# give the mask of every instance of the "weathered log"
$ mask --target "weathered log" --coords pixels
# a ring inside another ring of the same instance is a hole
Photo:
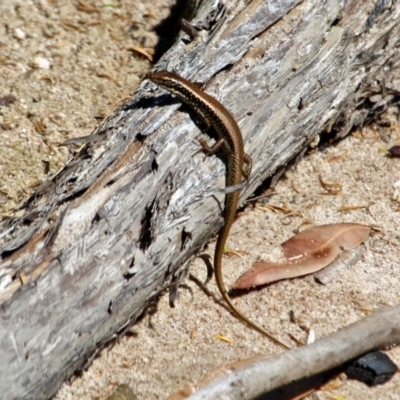
[[[199,149],[194,139],[200,134],[192,113],[175,111],[182,105],[145,80],[130,101],[122,105],[91,135],[83,140],[85,144],[60,172],[52,180],[41,185],[25,204],[23,215],[2,222],[0,228],[0,353],[0,388],[4,398],[50,398],[66,378],[83,366],[88,357],[139,317],[151,300],[185,274],[190,260],[222,225],[223,194],[214,190],[224,186],[224,162],[216,157],[192,156]],[[291,0],[276,2],[254,1],[245,6],[232,0],[223,2],[203,2],[193,23],[200,27],[200,36],[192,43],[183,32],[176,44],[159,63],[160,68],[178,71],[186,78],[207,83],[205,90],[214,95],[231,111],[242,129],[247,153],[253,158],[253,173],[241,199],[246,198],[264,181],[282,168],[319,136],[328,139],[344,136],[353,128],[364,124],[399,99],[399,85],[395,75],[399,64],[398,43],[400,24],[400,4],[385,1],[371,2],[307,1]]]

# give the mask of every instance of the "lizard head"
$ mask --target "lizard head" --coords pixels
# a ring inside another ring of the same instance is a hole
[[[179,84],[179,76],[171,72],[163,70],[159,71],[158,71],[151,73],[146,74],[146,78],[150,80],[154,83],[168,89],[172,89],[176,88]]]

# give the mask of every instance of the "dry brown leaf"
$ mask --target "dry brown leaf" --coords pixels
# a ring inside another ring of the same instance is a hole
[[[364,241],[369,235],[371,228],[364,225],[349,223],[341,223],[337,224],[324,225],[305,230],[282,244],[283,251],[287,261],[280,263],[273,263],[265,261],[260,261],[256,263],[235,282],[232,287],[236,289],[244,289],[265,284],[279,280],[296,277],[316,272],[330,264],[337,256],[341,248],[346,250],[350,250],[354,248]]]
[[[127,48],[133,52],[145,57],[146,58],[150,61],[152,62],[153,60],[153,56],[154,55],[150,54],[150,49],[146,49],[136,46],[133,45]]]
[[[369,226],[353,223],[339,223],[337,224],[332,224],[317,226],[303,231],[282,244],[285,257],[289,259],[312,254],[330,243],[334,243],[346,250],[351,250],[363,242],[369,235],[371,229]]]
[[[291,398],[290,400],[300,400],[304,399],[311,394],[317,390],[316,388],[313,388],[309,389],[300,394],[296,395],[296,396]]]
[[[347,154],[346,150],[345,152],[339,155],[328,157],[324,160],[324,162],[329,163],[336,162],[341,160],[345,158]]]
[[[243,256],[244,255],[249,254],[248,252],[240,250],[224,250],[224,256],[232,257],[235,256],[242,258]]]
[[[261,210],[271,211],[276,213],[279,214],[287,214],[293,211],[288,208],[284,208],[279,206],[271,205],[266,205],[264,206],[257,206],[255,207]]]
[[[284,263],[272,263],[264,261],[257,262],[236,281],[232,287],[236,289],[244,289],[265,284],[279,280],[297,277],[315,272],[323,268],[335,259],[339,252],[339,246],[326,246],[319,251],[312,255],[303,256]]]
[[[329,183],[324,181],[320,175],[319,180],[319,181],[321,185],[327,192],[328,193],[322,193],[325,194],[336,195],[342,191],[342,184],[338,183]]]
[[[214,338],[216,338],[227,343],[232,344],[234,343],[234,340],[230,338],[223,335],[218,334],[214,336],[216,337]]]

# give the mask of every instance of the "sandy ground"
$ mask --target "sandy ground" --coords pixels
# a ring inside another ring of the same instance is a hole
[[[130,94],[152,64],[130,50],[134,45],[151,51],[159,40],[154,27],[167,16],[173,1],[137,2],[100,3],[14,0],[0,3],[1,18],[4,23],[0,24],[0,99],[12,94],[16,100],[0,109],[0,213],[8,216],[30,191],[29,187],[55,173],[68,158],[66,149],[56,145],[70,138],[89,134],[97,124],[97,119],[109,115],[119,101]],[[394,186],[400,179],[399,159],[385,157],[385,149],[400,142],[400,128],[395,124],[383,130],[377,125],[354,134],[334,146],[308,154],[296,167],[288,170],[276,187],[275,193],[254,207],[248,206],[233,227],[227,247],[242,254],[223,257],[226,284],[231,283],[256,260],[276,254],[281,243],[291,237],[298,229],[327,223],[354,222],[378,227],[382,232],[371,235],[362,247],[362,256],[358,262],[339,273],[329,285],[319,285],[311,276],[285,281],[235,298],[235,304],[250,318],[290,345],[296,346],[289,334],[304,342],[307,335],[289,316],[290,311],[320,338],[363,317],[382,306],[399,304],[400,232],[398,226],[400,198]],[[142,319],[134,328],[136,334],[122,338],[120,343],[102,352],[87,372],[63,385],[56,400],[106,398],[120,383],[127,383],[139,399],[162,399],[186,384],[196,382],[208,371],[220,365],[259,354],[277,354],[282,350],[242,324],[214,299],[220,299],[214,281],[208,287],[214,297],[208,296],[194,281],[188,280],[174,309],[169,308],[167,294],[160,299],[155,313]],[[337,389],[317,392],[315,399],[399,399],[400,377],[398,373],[388,384],[371,389],[358,382],[343,380]],[[327,195],[319,180],[320,176],[325,182],[342,184],[342,189],[338,195]],[[198,259],[191,268],[191,273],[202,281],[205,277],[205,266]],[[400,352],[398,348],[386,352],[400,366]],[[285,214],[266,208],[266,204],[286,209],[291,213]],[[231,342],[223,341],[216,335],[225,335]],[[208,248],[211,255],[214,243]]]

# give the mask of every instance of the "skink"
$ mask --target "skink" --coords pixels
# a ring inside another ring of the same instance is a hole
[[[147,75],[148,79],[172,93],[192,108],[199,116],[207,128],[212,127],[218,136],[218,141],[210,148],[205,142],[201,141],[204,151],[210,155],[221,150],[224,156],[227,168],[226,179],[226,187],[239,185],[243,177],[248,179],[251,171],[251,158],[245,153],[241,131],[235,120],[225,107],[214,98],[204,92],[195,84],[186,80],[175,73],[164,71],[158,71]],[[224,224],[219,232],[214,255],[214,267],[217,285],[222,296],[236,317],[274,342],[285,348],[289,347],[282,343],[256,324],[251,321],[238,310],[229,297],[223,281],[222,270],[222,258],[225,244],[235,217],[239,200],[239,191],[225,194]]]

